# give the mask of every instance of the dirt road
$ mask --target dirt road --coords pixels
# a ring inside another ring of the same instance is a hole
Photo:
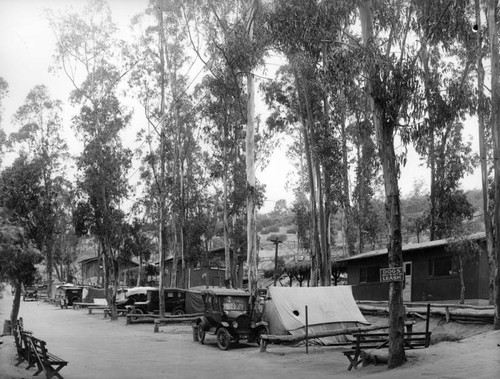
[[[383,366],[370,366],[347,372],[348,362],[339,348],[312,346],[307,356],[304,347],[286,347],[271,345],[266,353],[260,353],[255,344],[243,344],[232,347],[227,351],[219,350],[214,336],[208,336],[205,345],[192,341],[191,325],[179,325],[163,327],[161,333],[153,333],[153,324],[142,324],[126,325],[124,318],[114,322],[104,318],[102,313],[89,315],[86,310],[63,309],[43,302],[22,302],[20,315],[24,320],[25,329],[33,331],[34,335],[46,341],[50,352],[68,361],[69,365],[60,372],[67,379],[110,378],[239,378],[244,379],[263,378],[356,378],[360,377],[381,378],[437,378],[441,377],[466,378],[486,378],[499,377],[500,371],[500,348],[495,345],[500,342],[500,333],[487,333],[472,338],[469,347],[462,343],[442,343],[427,349],[410,353],[408,363],[401,368],[389,371]],[[34,372],[24,370],[25,364],[14,367],[15,348],[13,338],[5,336],[0,347],[0,378],[27,378]],[[0,321],[8,319],[12,298],[8,290],[0,301]]]

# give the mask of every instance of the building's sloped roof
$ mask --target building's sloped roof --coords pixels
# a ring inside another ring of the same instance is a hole
[[[98,260],[98,258],[97,256],[93,256],[83,255],[85,256],[81,256],[74,262],[77,264],[87,263]],[[138,266],[139,264],[139,259],[136,257],[134,256],[128,261]]]
[[[447,245],[450,239],[440,239],[442,240],[429,241],[413,244],[404,245],[402,248],[402,252],[414,252],[412,251],[427,249],[432,247],[443,246]],[[379,249],[348,257],[337,259],[341,262],[368,258],[383,255],[388,253],[388,249]],[[485,238],[485,233],[481,232],[470,235],[468,238],[472,240],[479,240]]]

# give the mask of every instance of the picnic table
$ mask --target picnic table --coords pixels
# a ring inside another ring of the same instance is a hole
[[[103,298],[96,298],[91,302],[74,302],[73,305],[73,309],[86,308],[88,309],[88,314],[92,314],[93,310],[100,309],[104,309],[102,310],[109,308],[108,303],[107,305],[107,300]]]
[[[356,369],[359,364],[363,361],[362,357],[363,351],[370,349],[376,350],[388,347],[389,339],[389,333],[378,333],[365,332],[361,333],[357,333],[353,334],[355,341],[349,350],[343,351],[343,354],[348,358],[349,362],[348,371],[354,368]],[[429,347],[431,332],[406,332],[404,335],[404,348],[408,349],[425,348]]]

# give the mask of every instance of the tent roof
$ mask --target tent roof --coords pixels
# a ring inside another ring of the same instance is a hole
[[[205,289],[201,291],[202,295],[207,294],[211,294],[215,296],[219,295],[226,296],[250,296],[249,292],[243,290],[237,289],[217,288],[208,288],[210,289]]]
[[[290,331],[305,327],[306,322],[305,307],[308,306],[308,325],[317,325],[342,322],[356,322],[368,324],[358,307],[352,294],[351,286],[335,286],[333,287],[269,287],[270,301],[273,303],[285,330]]]

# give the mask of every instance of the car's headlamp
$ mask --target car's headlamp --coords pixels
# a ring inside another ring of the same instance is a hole
[[[235,329],[239,328],[238,327],[238,322],[237,321],[233,321],[232,323],[232,327]]]

